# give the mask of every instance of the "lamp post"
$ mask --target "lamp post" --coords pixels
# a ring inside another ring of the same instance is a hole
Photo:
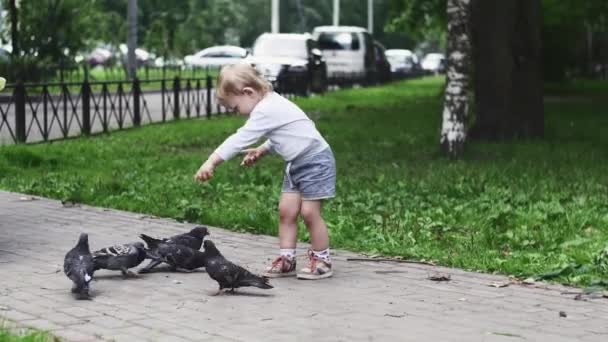
[[[280,21],[279,14],[279,0],[272,0],[271,9],[271,32],[274,33],[279,33],[279,25]]]

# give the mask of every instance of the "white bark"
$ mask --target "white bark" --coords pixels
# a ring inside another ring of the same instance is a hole
[[[448,22],[446,84],[440,143],[444,152],[452,157],[456,157],[462,152],[466,138],[466,118],[468,110],[468,99],[467,90],[469,81],[470,38],[467,28],[469,14],[469,0],[447,0],[447,7]]]

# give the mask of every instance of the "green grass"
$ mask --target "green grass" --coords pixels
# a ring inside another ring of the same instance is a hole
[[[577,285],[606,284],[608,272],[608,241],[608,143],[608,113],[595,102],[576,100],[546,103],[546,139],[501,143],[470,143],[463,160],[451,161],[440,156],[438,145],[442,80],[437,77],[373,88],[344,90],[297,102],[313,119],[334,150],[338,167],[338,196],[324,208],[333,246],[352,250],[433,260],[444,265],[527,277],[538,275]],[[89,138],[29,146],[6,146],[0,148],[0,188],[50,197],[222,226],[232,229],[274,235],[277,231],[277,207],[284,163],[272,156],[251,169],[239,167],[239,159],[220,166],[213,181],[202,186],[193,182],[192,176],[207,155],[243,123],[243,118],[234,118],[177,122]],[[307,241],[307,233],[302,228],[300,238]]]
[[[59,340],[43,332],[30,331],[23,333],[16,333],[12,330],[6,329],[0,326],[0,342],[46,342],[57,341]]]
[[[548,95],[563,96],[576,96],[599,97],[605,98],[608,93],[608,80],[575,79],[561,82],[556,82],[546,83],[544,87],[545,93]]]

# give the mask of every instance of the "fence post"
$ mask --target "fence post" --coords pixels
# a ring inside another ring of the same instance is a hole
[[[107,108],[108,110],[107,104],[108,90],[107,83],[104,82],[102,87],[103,101],[103,120],[102,127],[103,125],[103,130],[106,134],[108,131],[108,123]]]
[[[211,77],[207,72],[206,83],[206,95],[207,93],[206,102],[206,110],[207,118],[209,119],[211,118],[212,106],[211,100],[212,101],[211,95],[212,85],[212,81]]]
[[[166,105],[165,101],[166,91],[166,82],[163,74],[163,78],[161,81],[161,91],[162,115],[162,122],[165,122],[166,120]],[[163,68],[163,72],[164,74],[164,66]]]
[[[196,96],[195,100],[196,112],[197,117],[200,117],[200,96],[201,94],[200,79],[197,79],[196,82],[195,88],[196,88],[195,92]]]
[[[90,107],[90,100],[91,90],[90,85],[86,77],[82,85],[81,89],[82,113],[82,134],[87,135],[91,133]]]
[[[25,103],[26,99],[25,94],[25,87],[22,81],[19,81],[15,88],[15,123],[16,143],[26,143],[26,132]]]
[[[49,96],[48,87],[45,83],[45,85],[43,85],[43,135],[44,141],[47,141],[49,137],[48,113],[48,98]]]
[[[133,95],[133,122],[134,126],[140,126],[141,122],[140,99],[141,92],[140,87],[140,82],[139,80],[136,76],[133,81],[132,89]]]
[[[175,76],[173,85],[174,97],[174,107],[173,111],[174,119],[178,120],[180,116],[180,80],[179,76]]]
[[[63,129],[62,133],[64,138],[68,138],[69,129],[68,122],[68,94],[69,90],[66,85],[62,80],[61,85],[62,90],[63,106],[63,117],[64,121],[63,125]]]

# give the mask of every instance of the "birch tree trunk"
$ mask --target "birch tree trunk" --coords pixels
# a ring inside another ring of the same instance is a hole
[[[467,130],[465,125],[468,109],[468,98],[467,91],[470,80],[470,69],[471,45],[468,27],[470,12],[469,0],[447,0],[447,52],[446,85],[440,143],[442,153],[452,158],[456,158],[462,154],[467,135]]]

